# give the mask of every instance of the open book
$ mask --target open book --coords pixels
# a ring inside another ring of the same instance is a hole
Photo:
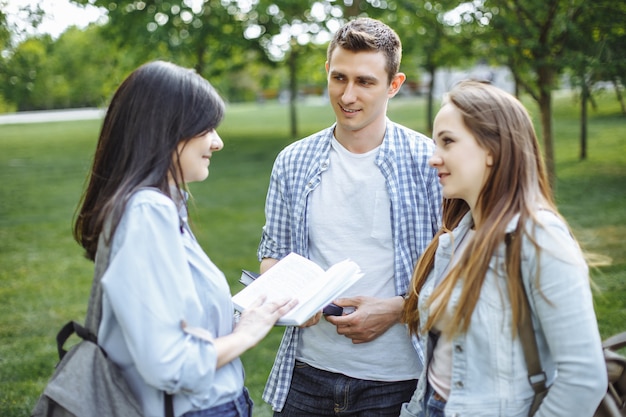
[[[277,322],[278,325],[301,325],[340,295],[363,276],[359,266],[354,262],[347,259],[332,266],[326,271],[310,260],[295,253],[290,253],[264,273],[253,280],[241,291],[232,297],[235,308],[239,311],[243,311],[261,295],[266,295],[269,300],[297,298],[299,302],[294,308]]]

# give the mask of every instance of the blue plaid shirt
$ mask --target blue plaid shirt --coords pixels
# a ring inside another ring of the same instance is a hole
[[[436,170],[428,165],[428,160],[434,151],[434,142],[427,137],[388,120],[385,135],[375,162],[385,177],[391,204],[391,221],[395,252],[394,264],[396,295],[406,294],[416,261],[440,226],[442,196]],[[259,260],[266,258],[281,259],[292,251],[308,257],[309,222],[307,197],[320,183],[322,173],[329,167],[329,155],[335,125],[289,145],[277,156],[271,175],[265,210],[266,221],[258,251]],[[282,410],[288,393],[295,362],[298,340],[298,327],[287,327],[262,397],[277,411]]]

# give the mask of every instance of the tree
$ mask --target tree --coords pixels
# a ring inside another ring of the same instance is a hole
[[[247,10],[244,33],[245,37],[255,42],[265,53],[266,58],[271,62],[285,62],[287,66],[288,76],[290,131],[292,137],[298,137],[297,118],[297,101],[299,93],[299,75],[303,58],[320,51],[315,46],[325,42],[330,38],[328,25],[329,21],[334,21],[337,28],[342,14],[340,9],[329,1],[301,0],[260,0],[253,9]],[[320,59],[320,73],[324,60],[321,54]]]
[[[30,37],[16,46],[6,61],[6,71],[7,83],[3,85],[4,94],[10,102],[15,103],[18,110],[35,110],[88,107],[101,107],[106,105],[111,95],[119,83],[134,67],[125,60],[129,54],[104,41],[101,36],[101,28],[94,24],[83,30],[73,27],[68,28],[56,41],[48,35]]]
[[[137,0],[129,1],[89,0],[71,0],[79,5],[88,3],[107,8],[109,21],[104,28],[104,35],[112,42],[126,50],[131,50],[136,66],[150,60],[159,59],[171,60],[181,65],[195,68],[197,72],[208,78],[213,82],[227,72],[242,68],[249,62],[254,51],[249,51],[249,44],[241,35],[243,31],[240,21],[237,17],[238,9],[228,0],[205,0],[201,3],[182,0]]]
[[[103,40],[101,26],[91,25],[83,30],[71,26],[53,44],[49,58],[49,71],[55,75],[55,80],[49,91],[54,94],[57,103],[63,107],[104,107],[119,84],[133,68],[132,64],[125,59],[130,55],[126,49],[120,49],[114,45]]]
[[[542,137],[547,171],[550,184],[554,188],[556,179],[552,117],[552,91],[557,85],[566,65],[565,55],[570,38],[577,29],[581,18],[585,11],[585,0],[485,0],[483,4],[479,4],[475,11],[483,16],[487,15],[492,16],[488,23],[489,43],[501,62],[510,68],[516,83],[537,102],[540,112]]]
[[[29,38],[16,47],[8,61],[5,76],[7,81],[3,92],[7,101],[15,103],[18,111],[29,110],[36,110],[52,108],[49,102],[49,97],[38,93],[40,91],[45,91],[45,87],[48,76],[41,68],[45,68],[48,55],[48,51],[51,44],[51,40],[48,36],[38,38]]]
[[[624,85],[624,79],[626,72],[626,31],[622,25],[626,20],[626,3],[607,0],[597,0],[585,4],[585,11],[581,17],[577,28],[569,39],[568,47],[565,56],[569,69],[570,81],[572,85],[580,89],[580,160],[586,159],[588,138],[587,125],[588,103],[594,104],[593,95],[594,91],[602,91],[595,86],[609,82],[613,84],[618,99],[622,106],[622,111],[626,116],[626,109],[621,92]]]
[[[466,36],[467,30],[472,28],[462,20],[453,24],[446,21],[445,15],[459,3],[455,1],[445,1],[433,2],[425,0],[398,0],[395,7],[397,19],[393,25],[403,42],[403,55],[417,63],[429,76],[426,120],[429,134],[432,133],[434,114],[433,104],[434,100],[433,94],[436,70],[445,66],[451,67],[459,64],[463,59],[468,58],[471,50],[472,36]]]
[[[8,49],[11,39],[11,30],[9,29],[9,25],[5,11],[7,6],[7,0],[3,1],[0,1],[0,51],[4,51]]]
[[[0,1],[0,52],[8,51],[11,38],[11,33],[8,26],[7,17],[4,11],[6,7],[6,1]],[[8,69],[6,59],[3,52],[0,56],[0,113],[1,113],[12,107],[6,103],[5,96],[5,92],[8,81],[6,78],[6,74]]]
[[[16,47],[20,42],[27,38],[27,28],[37,28],[41,22],[43,15],[43,11],[39,4],[12,4],[13,8],[10,10],[8,0],[0,0],[0,112],[7,110],[11,111],[18,107],[19,100],[15,101],[15,91],[14,86],[21,81],[15,78],[13,69],[10,67],[9,62],[12,58]],[[30,83],[28,77],[25,82]],[[11,13],[11,19],[9,19],[9,13]],[[28,85],[32,88],[32,84]]]

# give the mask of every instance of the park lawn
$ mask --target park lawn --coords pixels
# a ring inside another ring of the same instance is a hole
[[[0,126],[0,324],[0,415],[7,417],[27,416],[52,371],[57,359],[54,338],[59,328],[70,319],[83,321],[93,268],[71,236],[72,219],[97,138],[100,121],[77,121],[23,125]],[[591,269],[599,327],[603,337],[626,329],[626,210],[626,118],[620,115],[618,103],[609,95],[598,98],[598,109],[590,116],[588,160],[578,161],[578,108],[570,94],[559,94],[555,101],[555,126],[557,173],[556,197],[560,209],[593,262]],[[234,293],[242,287],[237,282],[241,268],[257,270],[256,249],[264,220],[263,205],[273,158],[290,141],[287,107],[274,103],[229,105],[226,118],[219,130],[225,144],[224,150],[213,156],[209,180],[192,186],[194,201],[191,208],[192,225],[201,244],[228,278]],[[271,411],[260,397],[282,333],[282,328],[277,328],[255,348],[242,356],[247,373],[246,382],[256,403],[255,416],[271,416]],[[390,118],[415,129],[425,131],[424,103],[422,99],[396,98],[390,104]],[[304,136],[329,125],[334,120],[328,104],[309,102],[298,106],[299,135]],[[539,120],[534,104],[527,102],[533,117]]]

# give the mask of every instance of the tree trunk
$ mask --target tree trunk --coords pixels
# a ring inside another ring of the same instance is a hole
[[[619,84],[615,78],[612,81],[616,94],[617,98],[620,103],[623,116],[624,115],[626,115],[626,106]]]
[[[195,53],[196,58],[196,62],[194,66],[195,71],[199,74],[202,75],[204,74],[205,66],[205,54],[207,46],[206,47],[207,43],[200,43],[197,47]]]
[[[588,115],[587,109],[588,105],[589,89],[587,84],[584,78],[583,79],[581,97],[581,110],[580,133],[580,160],[585,160],[587,156],[587,132],[588,134],[587,123]]]
[[[430,66],[429,71],[430,79],[429,81],[427,103],[427,127],[428,131],[427,134],[432,137],[433,127],[434,112],[433,109],[434,103],[433,93],[435,78],[435,68]]]
[[[289,76],[289,105],[291,136],[294,139],[298,137],[297,118],[297,110],[296,103],[298,94],[297,77],[297,62],[298,56],[296,43],[292,41],[292,45],[288,60]]]
[[[554,194],[556,183],[555,163],[552,122],[552,102],[551,91],[547,88],[542,88],[540,93],[539,104],[541,117],[542,133],[545,157],[545,162],[549,183],[553,193]]]

